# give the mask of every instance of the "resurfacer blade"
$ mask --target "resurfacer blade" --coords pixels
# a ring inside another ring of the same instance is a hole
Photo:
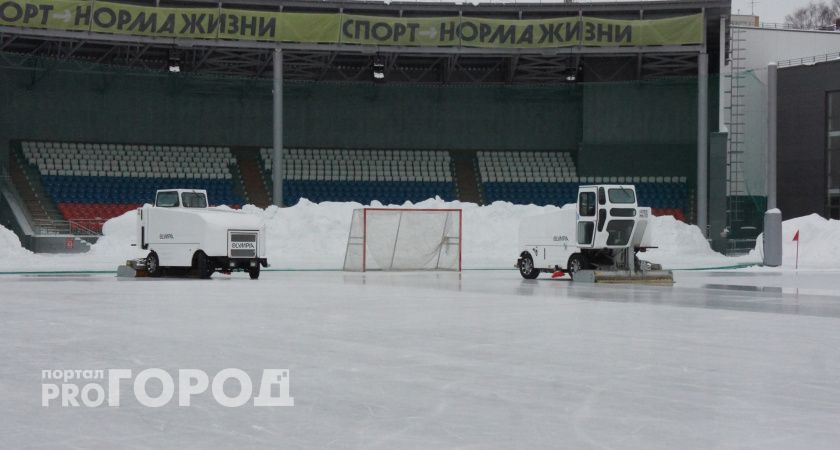
[[[625,271],[611,271],[586,270],[575,273],[574,281],[579,282],[629,284],[673,285],[674,281],[672,271],[668,270],[640,271],[633,272]]]
[[[148,277],[148,273],[146,270],[145,259],[139,259],[135,260],[128,260],[125,265],[118,266],[117,271],[117,277],[122,278],[139,278]]]

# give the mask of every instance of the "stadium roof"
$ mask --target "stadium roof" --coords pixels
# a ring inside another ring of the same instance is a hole
[[[44,58],[72,63],[89,68],[91,63],[148,70],[166,70],[175,64],[181,72],[227,75],[262,78],[271,76],[273,51],[278,46],[284,49],[284,77],[296,80],[370,81],[373,62],[384,67],[387,82],[432,83],[543,83],[564,82],[568,79],[591,81],[614,81],[696,75],[697,71],[697,54],[708,49],[713,73],[717,71],[720,18],[730,14],[730,0],[646,1],[641,2],[461,4],[448,3],[325,1],[229,0],[217,3],[184,0],[180,1],[148,1],[117,4],[186,8],[234,8],[248,11],[353,14],[391,18],[422,17],[471,17],[530,20],[579,16],[621,20],[666,18],[703,12],[706,32],[703,44],[678,45],[589,47],[580,45],[558,48],[498,48],[366,45],[327,43],[284,43],[121,35],[78,31],[0,26],[0,66],[28,66]]]

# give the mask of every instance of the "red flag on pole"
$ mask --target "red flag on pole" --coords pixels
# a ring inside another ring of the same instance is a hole
[[[797,271],[798,269],[799,249],[799,240],[800,242],[799,230],[797,230],[793,238],[793,242],[794,241],[797,243],[796,252],[796,258],[795,267]]]
[[[793,241],[798,242],[799,242],[799,230],[797,230],[793,238]]]

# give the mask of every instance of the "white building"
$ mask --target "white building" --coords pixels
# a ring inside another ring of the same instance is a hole
[[[780,68],[840,58],[840,31],[801,30],[762,26],[756,16],[740,16],[734,15],[730,17],[731,38],[729,55],[720,80],[721,129],[730,131],[729,158],[731,163],[728,175],[728,193],[737,196],[766,196],[766,182],[765,178],[767,129],[767,66],[772,62],[778,63]]]

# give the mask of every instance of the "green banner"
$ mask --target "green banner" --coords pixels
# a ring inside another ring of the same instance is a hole
[[[456,46],[461,43],[455,39],[443,39],[441,33],[441,25],[449,19],[435,18],[393,18],[389,17],[349,15],[340,15],[340,42],[348,44],[382,45],[421,46]]]
[[[0,0],[0,25],[7,26],[142,36],[300,43],[327,43],[338,44],[497,48],[556,48],[576,46],[639,46],[699,44],[703,42],[703,14],[651,20],[620,20],[574,16],[548,19],[512,20],[466,17],[403,18],[342,14],[256,11],[225,8],[156,7],[87,0]]]
[[[76,0],[31,0],[29,1],[0,1],[0,25],[19,27],[62,30],[89,31],[89,25],[85,23],[79,23],[75,22],[76,8],[87,3]]]

